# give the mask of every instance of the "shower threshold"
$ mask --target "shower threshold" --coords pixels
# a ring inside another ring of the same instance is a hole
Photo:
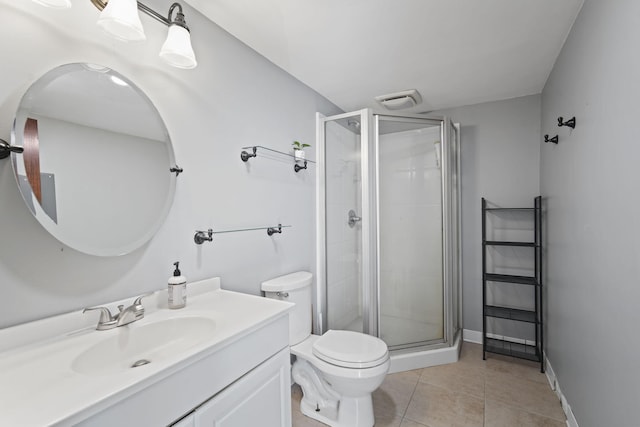
[[[462,337],[461,331],[458,331],[454,337],[453,343],[450,345],[442,339],[428,340],[408,344],[394,345],[389,345],[388,341],[391,358],[391,365],[389,373],[393,373],[457,362],[460,354]],[[362,324],[362,319],[360,316],[348,325],[345,329],[363,333]]]
[[[458,361],[461,349],[462,335],[460,329],[455,335],[452,345],[445,343],[435,344],[418,348],[398,350],[391,352],[391,364],[389,373],[393,373],[418,369],[445,364],[454,363]]]

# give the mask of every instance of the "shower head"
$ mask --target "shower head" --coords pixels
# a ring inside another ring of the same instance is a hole
[[[354,119],[350,119],[347,121],[347,125],[355,129],[355,130],[359,130],[361,125],[360,126],[360,122]]]

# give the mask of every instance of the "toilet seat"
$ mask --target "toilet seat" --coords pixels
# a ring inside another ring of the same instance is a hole
[[[375,367],[382,364],[389,359],[389,355],[387,345],[381,340],[375,337],[358,332],[339,330],[330,330],[314,341],[312,348],[312,353],[319,359],[331,364],[342,367],[359,369]]]

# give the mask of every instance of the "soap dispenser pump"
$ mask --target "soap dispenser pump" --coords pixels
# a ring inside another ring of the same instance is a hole
[[[174,263],[175,268],[173,275],[168,281],[168,305],[170,309],[178,309],[186,306],[186,277],[182,276],[181,272],[179,269],[179,261]]]

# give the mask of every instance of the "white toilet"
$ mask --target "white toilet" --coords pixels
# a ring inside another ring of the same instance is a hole
[[[312,274],[308,272],[296,272],[261,283],[266,297],[292,302],[296,304],[289,317],[291,353],[297,357],[292,369],[293,380],[300,385],[303,391],[301,410],[303,414],[334,427],[373,427],[374,419],[371,393],[381,385],[389,369],[390,363],[387,345],[378,338],[358,332],[330,330],[321,336],[311,335],[311,292]]]

